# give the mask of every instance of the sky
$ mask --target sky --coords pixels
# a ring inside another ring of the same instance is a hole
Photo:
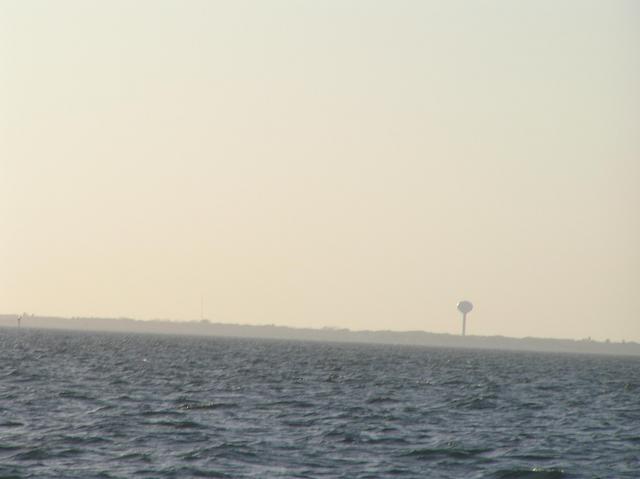
[[[632,0],[322,1],[0,0],[0,313],[189,320],[208,319],[221,322],[360,329],[422,330],[458,334],[462,323],[455,304],[465,298],[476,305],[467,320],[467,334],[640,340],[640,3]]]

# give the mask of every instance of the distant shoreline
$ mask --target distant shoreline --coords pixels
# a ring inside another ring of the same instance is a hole
[[[269,325],[246,325],[211,322],[207,320],[196,321],[142,320],[126,318],[72,318],[37,316],[28,315],[21,320],[21,327],[25,329],[51,329],[104,332],[122,332],[252,338],[277,339],[407,345],[441,347],[509,350],[515,351],[557,352],[612,355],[640,356],[640,343],[632,342],[602,342],[598,341],[542,338],[515,338],[500,336],[462,336],[443,333],[433,333],[422,331],[352,330],[328,328],[316,329]],[[0,327],[17,329],[18,314],[0,314]]]

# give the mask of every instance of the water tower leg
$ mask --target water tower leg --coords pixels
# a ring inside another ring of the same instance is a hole
[[[466,336],[466,313],[463,313],[463,319],[462,332],[462,336]]]

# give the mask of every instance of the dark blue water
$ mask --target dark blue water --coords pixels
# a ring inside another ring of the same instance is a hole
[[[640,478],[640,359],[626,358],[295,342],[0,329],[0,477],[31,478],[297,477],[379,478],[383,477],[480,478]]]

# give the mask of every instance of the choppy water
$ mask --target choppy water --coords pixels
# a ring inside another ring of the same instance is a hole
[[[0,329],[0,477],[75,478],[251,477],[436,478],[640,478],[640,359],[626,358],[433,349],[384,346],[114,334],[96,334]]]

